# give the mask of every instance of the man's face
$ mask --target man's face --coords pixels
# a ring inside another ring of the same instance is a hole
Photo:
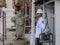
[[[36,16],[38,18],[42,16],[42,14],[41,13],[37,13]]]

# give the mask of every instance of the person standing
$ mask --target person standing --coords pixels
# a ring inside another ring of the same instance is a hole
[[[36,45],[43,45],[38,41],[40,41],[41,35],[40,36],[42,30],[44,33],[45,29],[44,31],[45,25],[45,21],[43,17],[43,13],[42,9],[38,9],[36,15],[36,16],[38,19],[36,27],[35,37],[36,41]]]

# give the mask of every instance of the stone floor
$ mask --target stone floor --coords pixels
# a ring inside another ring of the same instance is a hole
[[[18,40],[17,41],[14,35],[16,33],[13,31],[7,31],[7,38],[6,36],[7,39],[5,41],[5,45],[29,45],[29,42],[28,42],[30,39],[30,34],[25,34],[26,39],[22,40],[24,39]]]
[[[5,45],[30,45],[28,41],[30,41],[30,34],[25,34],[25,38],[27,39],[16,40],[15,35],[14,37],[15,32],[13,31],[7,31],[7,36],[5,41]],[[3,45],[2,41],[0,39],[0,45]],[[49,44],[45,44],[43,45],[47,45]]]

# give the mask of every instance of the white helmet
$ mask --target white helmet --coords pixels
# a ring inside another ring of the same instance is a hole
[[[42,9],[38,9],[36,13],[43,13]]]

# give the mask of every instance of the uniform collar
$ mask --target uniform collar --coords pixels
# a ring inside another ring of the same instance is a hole
[[[38,18],[40,19],[44,18],[42,17]]]

